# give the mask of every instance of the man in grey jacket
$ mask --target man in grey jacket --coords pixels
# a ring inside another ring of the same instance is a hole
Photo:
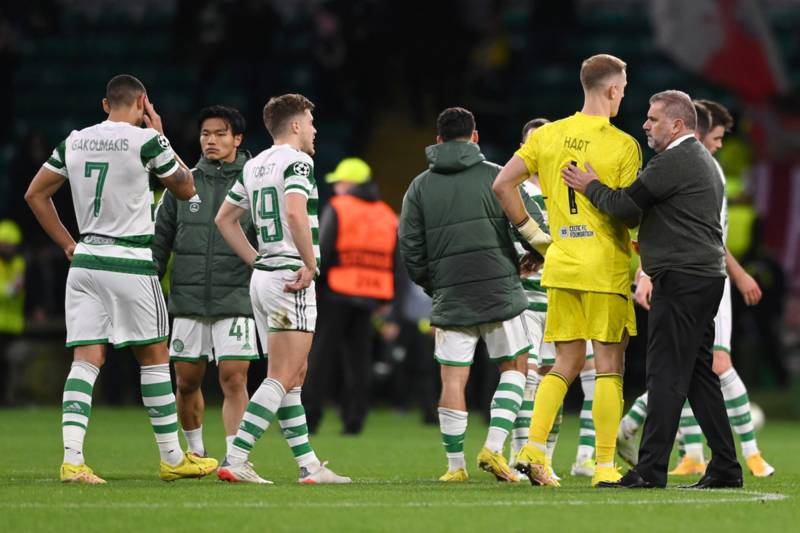
[[[177,411],[190,451],[200,456],[206,455],[202,429],[204,402],[201,386],[208,361],[213,359],[218,365],[220,385],[224,396],[222,413],[227,445],[233,440],[248,401],[246,386],[249,362],[258,358],[253,315],[249,294],[250,269],[242,263],[217,230],[214,218],[230,187],[240,173],[248,158],[245,152],[237,150],[243,139],[245,121],[237,110],[223,106],[212,106],[202,110],[199,117],[200,143],[203,155],[192,171],[198,193],[187,201],[180,201],[166,191],[157,210],[155,235],[152,248],[159,275],[164,277],[172,253],[174,266],[170,279],[169,312],[174,317],[170,346],[170,358],[175,367],[177,387]],[[255,230],[249,217],[245,216],[241,222],[251,242],[256,242]]]
[[[650,147],[657,152],[635,182],[627,189],[613,190],[600,183],[593,171],[583,172],[571,165],[562,171],[566,184],[587,196],[594,206],[634,227],[640,223],[639,244],[643,270],[651,276],[653,288],[648,325],[646,381],[649,398],[649,409],[637,465],[618,481],[598,484],[607,487],[638,488],[665,487],[667,479],[667,468],[684,401],[688,399],[714,454],[704,476],[690,488],[733,488],[742,486],[742,471],[738,463],[718,377],[712,370],[712,347],[714,336],[714,319],[722,294],[725,277],[724,250],[719,213],[723,198],[723,186],[711,155],[694,136],[697,116],[690,97],[681,91],[664,91],[653,96],[644,127]]]

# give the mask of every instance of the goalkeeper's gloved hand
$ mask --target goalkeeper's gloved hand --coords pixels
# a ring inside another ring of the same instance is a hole
[[[528,216],[526,220],[516,226],[517,229],[522,236],[532,247],[544,257],[547,249],[552,242],[552,238],[540,228],[534,219]]]

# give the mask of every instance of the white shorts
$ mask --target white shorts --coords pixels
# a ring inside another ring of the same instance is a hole
[[[542,312],[527,310],[523,314],[531,340],[531,347],[529,363],[535,364],[539,367],[547,366],[551,366],[555,364],[556,356],[555,344],[551,342],[544,342],[544,333],[546,322],[546,312]],[[593,360],[593,347],[591,341],[587,341],[586,356],[587,360]]]
[[[151,276],[81,268],[70,268],[67,279],[65,303],[65,313],[67,334],[66,347],[100,344],[112,344],[117,348],[134,345],[148,345],[168,339],[168,315],[162,291],[156,276]]]
[[[256,339],[256,326],[253,318],[245,317],[212,318],[206,317],[177,317],[173,320],[170,347],[170,357],[172,361],[189,362],[197,362],[202,359],[207,360],[216,360],[217,364],[225,360],[258,360],[258,353]]]
[[[724,351],[730,353],[732,326],[732,315],[731,292],[730,279],[726,277],[724,285],[723,293],[718,310],[714,320],[715,330],[715,336],[713,348],[714,351]]]
[[[515,359],[519,356],[529,353],[531,345],[527,328],[522,314],[509,320],[468,327],[446,329],[437,327],[435,337],[435,358],[438,363],[449,366],[469,366],[473,363],[475,349],[479,338],[484,339],[491,360],[496,363]]]
[[[297,292],[284,292],[284,285],[296,279],[296,273],[290,270],[267,271],[254,269],[250,284],[250,293],[257,329],[265,353],[268,345],[267,340],[269,332],[296,331],[314,332],[317,315],[317,308],[315,286],[314,281],[307,289]]]

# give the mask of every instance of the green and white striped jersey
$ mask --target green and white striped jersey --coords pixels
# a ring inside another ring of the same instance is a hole
[[[523,288],[528,299],[528,309],[534,311],[547,312],[547,290],[541,286],[542,273],[541,269],[532,275],[522,279]],[[540,207],[546,223],[548,222],[548,218],[543,195],[541,189],[536,185],[527,180],[520,186]],[[516,243],[517,252],[521,255],[527,253],[520,243]]]
[[[175,172],[178,166],[168,139],[151,128],[140,128],[124,122],[107,121],[73,132],[58,145],[43,166],[69,180],[76,217],[81,236],[73,257],[72,266],[137,274],[156,274],[150,247],[154,232],[154,196],[149,184],[150,172],[162,179]]]
[[[242,171],[228,193],[226,201],[250,211],[258,236],[258,255],[254,267],[263,270],[297,270],[302,267],[303,263],[292,237],[285,214],[285,196],[292,193],[301,194],[307,198],[307,206],[317,266],[320,262],[318,219],[318,192],[314,175],[313,160],[309,155],[288,145],[273,145],[245,163]]]

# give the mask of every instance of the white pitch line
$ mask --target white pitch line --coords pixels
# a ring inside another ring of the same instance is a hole
[[[58,503],[26,502],[22,503],[0,502],[0,508],[9,509],[55,509],[60,508],[75,509],[181,509],[238,508],[247,509],[318,508],[418,508],[493,507],[522,507],[546,505],[552,506],[631,505],[675,505],[696,504],[701,505],[739,503],[758,503],[779,501],[787,499],[786,495],[778,493],[743,491],[714,491],[725,494],[722,498],[675,498],[637,499],[568,500],[564,501],[540,500],[502,501],[413,502],[317,502],[301,501],[280,503],[263,501],[245,502],[184,502],[180,503],[114,502],[72,502]]]

